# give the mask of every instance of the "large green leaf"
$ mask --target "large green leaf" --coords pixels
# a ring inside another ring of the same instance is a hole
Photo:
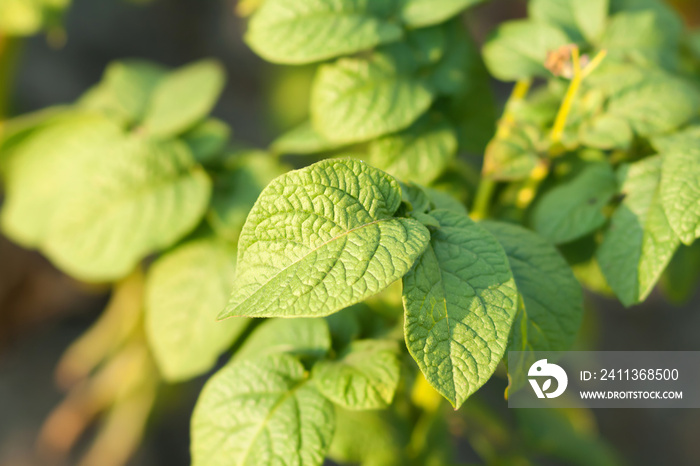
[[[432,236],[430,246],[412,269],[404,278],[405,336],[407,347],[428,381],[457,408],[473,393],[491,377],[506,349],[510,330],[517,307],[517,292],[508,261],[503,249],[492,235],[464,215],[445,210],[436,210],[430,213],[440,222],[440,227]]]
[[[546,23],[522,20],[503,23],[491,36],[483,49],[484,59],[489,70],[496,78],[505,81],[514,81],[537,76],[548,77],[552,75],[544,66],[548,52],[556,50],[570,42],[566,34],[558,28]]]
[[[88,161],[109,157],[110,148],[122,143],[124,136],[117,125],[101,115],[81,112],[60,117],[29,133],[20,141],[15,143],[6,163],[6,196],[2,213],[2,231],[14,241],[27,247],[39,247],[49,232],[49,227],[58,207],[69,192],[80,188],[76,172]]]
[[[697,145],[680,147],[664,154],[660,190],[660,195],[664,210],[671,226],[684,244],[689,245],[700,236],[700,149]]]
[[[313,366],[312,379],[320,392],[330,400],[339,405],[349,409],[377,409],[386,408],[392,401],[399,381],[400,367],[398,348],[395,342],[386,340],[360,340],[352,343],[338,360],[328,360],[320,361]]]
[[[226,366],[207,382],[196,405],[192,420],[192,466],[269,466],[285,464],[304,466],[314,466],[322,464],[333,436],[335,417],[333,405],[317,392],[313,385],[308,383],[303,365],[293,357],[285,354],[278,354],[240,362]]]
[[[700,109],[700,93],[688,82],[679,78],[658,71],[648,72],[645,78],[625,88],[611,96],[607,109],[608,114],[625,120],[635,132],[643,136],[650,136],[668,132],[682,125],[696,115]]]
[[[532,221],[535,230],[543,236],[556,244],[566,243],[582,237],[600,227],[605,223],[606,219],[603,209],[617,192],[617,185],[615,176],[610,165],[606,163],[592,163],[584,168],[575,178],[546,192],[535,206]]]
[[[73,178],[69,181],[74,185],[66,197],[62,197],[51,220],[44,247],[46,253],[61,269],[78,278],[91,281],[109,281],[125,276],[147,254],[168,247],[194,228],[203,216],[210,197],[210,181],[204,170],[195,163],[191,153],[183,143],[175,141],[155,141],[134,136],[119,142],[95,160],[89,160],[74,169]]]
[[[392,217],[402,201],[398,182],[384,173],[357,160],[327,160],[279,177],[264,190],[249,215],[240,237],[237,275],[234,292],[227,308],[219,317],[238,316],[268,316],[311,317],[328,315],[374,295],[402,277],[410,268],[428,244],[429,232],[416,220]]]
[[[678,50],[683,27],[683,23],[669,10],[664,12],[652,9],[646,9],[641,4],[639,9],[625,11],[612,15],[602,36],[600,46],[608,51],[608,60],[624,62],[631,61],[644,66],[654,67],[659,65],[672,70],[677,66],[678,58]],[[661,8],[669,8],[665,5]]]
[[[571,268],[553,245],[540,236],[520,226],[492,221],[479,223],[495,236],[505,250],[522,303],[516,315],[508,347],[509,351],[561,351],[569,349],[573,343],[581,323],[583,312],[583,299],[581,287],[572,272]],[[519,367],[530,367],[524,363]]]
[[[217,358],[245,328],[250,321],[246,319],[231,319],[224,322],[216,322],[216,316],[225,305],[228,297],[229,284],[233,279],[235,267],[235,249],[213,238],[204,238],[188,242],[167,253],[154,263],[148,273],[146,291],[146,330],[150,345],[161,372],[169,381],[179,381],[188,379],[208,371],[216,362]]]
[[[485,0],[406,0],[401,13],[402,20],[410,27],[419,28],[443,22],[471,6]]]
[[[644,300],[649,294],[672,257],[680,242],[670,225],[663,210],[659,193],[662,160],[660,155],[634,163],[621,166],[618,172],[618,179],[624,199],[613,215],[610,226],[597,253],[598,262],[608,283],[623,304],[629,306]]]
[[[457,139],[452,127],[445,119],[438,115],[425,115],[413,125],[404,131],[386,136],[372,142],[370,146],[370,161],[375,166],[402,180],[415,182],[423,184],[429,184],[437,178],[445,169],[457,151]]]
[[[279,319],[266,320],[256,328],[237,352],[234,360],[254,358],[263,355],[286,353],[302,358],[308,357],[317,359],[325,356],[331,348],[331,338],[327,322],[321,318]]]
[[[402,29],[396,21],[390,18],[395,11],[395,0],[266,0],[251,19],[246,37],[246,41],[254,51],[269,61],[288,64],[310,63],[371,48],[379,44],[399,40],[402,35]]]
[[[528,4],[529,17],[544,22],[560,27],[571,37],[577,41],[587,40],[592,42],[599,38],[605,27],[609,8],[609,0],[531,0]]]
[[[311,115],[314,128],[326,140],[338,143],[349,143],[363,141],[406,128],[428,109],[433,99],[433,95],[427,83],[415,75],[415,64],[411,55],[404,49],[393,49],[389,52],[375,52],[368,58],[343,58],[332,64],[320,66],[313,86],[311,100]]]
[[[153,93],[152,99],[146,111],[143,123],[146,131],[150,134],[160,136],[172,136],[183,132],[202,120],[213,108],[225,84],[225,74],[221,64],[212,60],[204,60],[181,68],[173,72],[159,82]]]

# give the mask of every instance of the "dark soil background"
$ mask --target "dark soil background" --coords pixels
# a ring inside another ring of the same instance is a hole
[[[70,102],[99,80],[105,66],[112,60],[128,57],[143,57],[175,67],[203,57],[216,57],[225,64],[230,80],[215,114],[232,125],[236,139],[264,148],[278,131],[270,114],[269,89],[276,70],[255,56],[241,40],[244,24],[234,15],[234,2],[223,0],[159,0],[139,5],[121,0],[75,0],[65,22],[69,40],[62,49],[51,49],[43,36],[26,40],[13,95],[13,113],[22,113],[55,104]],[[32,451],[41,422],[64,395],[54,386],[53,373],[56,362],[69,343],[92,323],[106,301],[105,290],[86,287],[62,275],[38,254],[21,249],[0,236],[0,466],[36,466]],[[588,323],[594,330],[595,349],[606,350],[700,350],[700,293],[687,306],[673,306],[656,293],[643,305],[626,310],[615,301],[591,296]],[[601,436],[618,449],[631,466],[700,466],[700,410],[595,410]],[[146,440],[130,465],[174,466],[189,465],[188,442],[189,416],[202,380],[166,392],[166,404],[150,421]],[[468,18],[476,36],[481,39],[499,21],[524,15],[524,1],[500,0],[478,8]],[[700,2],[689,1],[684,16],[692,23],[700,15]],[[463,461],[479,461],[466,446]],[[505,95],[509,87],[494,82],[495,89]]]

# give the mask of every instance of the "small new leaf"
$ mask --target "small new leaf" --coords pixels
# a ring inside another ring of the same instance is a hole
[[[143,124],[147,133],[163,137],[177,135],[190,128],[203,119],[213,108],[225,84],[225,75],[222,65],[212,60],[205,60],[187,66],[177,70],[162,79],[153,92],[153,96],[144,118]]]
[[[429,231],[416,220],[391,217],[401,204],[401,192],[398,182],[385,173],[357,160],[326,160],[300,170],[288,173],[274,180],[262,193],[249,215],[240,237],[237,275],[234,290],[228,306],[219,318],[234,316],[267,317],[281,316],[298,317],[313,317],[329,315],[378,293],[405,274],[428,245]]]
[[[360,340],[352,343],[340,359],[334,361],[330,360],[320,361],[313,366],[312,379],[321,393],[330,400],[346,409],[379,409],[386,408],[392,401],[399,381],[400,369],[400,364],[397,345],[391,341],[375,340]]]
[[[331,348],[331,338],[328,324],[323,318],[302,318],[300,319],[270,319],[266,320],[254,330],[234,356],[234,360],[249,359],[265,355],[284,353],[291,354],[301,358],[311,358],[318,359],[324,357]]]

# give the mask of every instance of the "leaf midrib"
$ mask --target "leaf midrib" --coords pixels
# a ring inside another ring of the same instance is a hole
[[[346,231],[341,234],[330,239],[311,250],[292,263],[277,272],[268,280],[258,288],[255,292],[248,296],[232,310],[228,312],[224,318],[234,317],[237,316],[234,312],[244,304],[261,293],[272,281],[291,268],[296,266],[312,254],[318,251],[324,247],[340,239],[345,237],[354,232],[370,226],[376,225],[382,222],[396,220],[393,216],[388,218],[378,219],[373,221],[359,226]]]

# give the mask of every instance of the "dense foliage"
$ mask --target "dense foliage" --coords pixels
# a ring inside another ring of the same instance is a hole
[[[195,466],[292,464],[320,465],[325,457],[369,465],[452,464],[447,419],[436,391],[458,410],[495,373],[508,350],[562,351],[572,347],[583,318],[583,289],[616,296],[626,307],[644,301],[668,268],[668,295],[679,300],[691,290],[700,267],[695,241],[700,235],[700,87],[700,49],[671,9],[657,0],[529,0],[529,18],[499,25],[480,51],[458,15],[479,0],[266,0],[239,5],[250,16],[246,41],[260,57],[277,64],[314,66],[308,120],[281,136],[265,151],[232,147],[228,125],[208,116],[224,86],[224,72],[215,61],[203,61],[174,70],[134,59],[109,65],[103,80],[72,105],[16,118],[2,126],[0,156],[6,196],[2,212],[2,231],[20,245],[41,250],[58,268],[83,281],[116,283],[111,309],[122,309],[117,331],[81,371],[91,372],[119,346],[143,344],[139,316],[143,308],[146,340],[160,375],[149,374],[150,356],[141,354],[133,394],[164,380],[183,381],[211,371],[220,355],[233,347],[232,359],[206,383],[192,418],[192,453]],[[524,448],[586,464],[616,464],[615,456],[586,432],[576,431],[568,415],[552,413],[536,417],[518,413],[521,424],[565,438],[565,450],[526,439]],[[489,78],[516,83],[499,121]],[[495,446],[479,452],[489,464],[508,464],[523,451],[501,452]],[[475,423],[484,416],[474,404]],[[483,428],[499,430],[497,420]]]

